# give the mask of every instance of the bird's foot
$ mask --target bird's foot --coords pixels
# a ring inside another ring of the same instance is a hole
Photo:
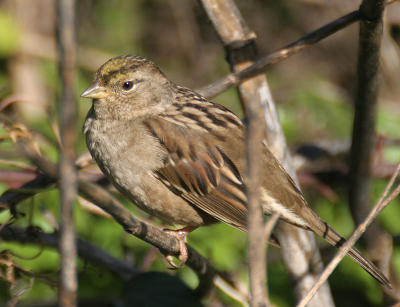
[[[178,241],[180,250],[178,258],[180,262],[178,265],[174,263],[173,257],[174,256],[170,254],[164,256],[171,267],[171,269],[175,270],[181,268],[185,264],[188,259],[188,250],[186,244],[186,238],[187,234],[197,228],[198,227],[188,226],[181,229],[176,230],[166,229],[162,229],[166,232],[175,237]]]

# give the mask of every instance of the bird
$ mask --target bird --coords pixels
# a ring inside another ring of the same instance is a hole
[[[137,55],[123,55],[112,58],[103,64],[95,74],[93,83],[82,93],[81,97],[93,99],[83,126],[87,147],[100,169],[116,188],[142,210],[170,225],[185,226],[177,230],[171,230],[179,240],[181,253],[179,258],[183,262],[187,260],[187,251],[185,241],[186,234],[201,226],[222,222],[245,232],[247,227],[245,128],[242,120],[228,109],[205,98],[194,91],[170,81],[153,61]],[[265,216],[278,212],[282,221],[313,232],[327,240],[330,244],[337,247],[346,241],[313,211],[290,176],[263,142],[262,162],[261,196],[260,202]],[[384,286],[391,287],[390,281],[374,264],[353,247],[347,254]]]

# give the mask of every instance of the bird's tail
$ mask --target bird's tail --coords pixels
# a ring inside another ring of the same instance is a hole
[[[365,270],[379,282],[383,285],[388,286],[386,287],[392,288],[391,284],[387,277],[369,260],[364,256],[354,247],[349,250],[347,254]],[[328,241],[332,246],[339,247],[347,241],[342,237],[333,229],[327,224],[324,221],[325,227],[325,232],[320,235]]]

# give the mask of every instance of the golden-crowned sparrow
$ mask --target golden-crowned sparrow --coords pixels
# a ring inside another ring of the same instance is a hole
[[[245,232],[247,220],[247,206],[245,182],[245,151],[244,126],[237,116],[225,108],[208,100],[187,88],[179,86],[168,80],[156,65],[151,61],[139,56],[126,55],[113,58],[103,64],[97,72],[93,83],[82,93],[82,97],[93,98],[93,104],[86,118],[84,129],[89,150],[103,172],[118,189],[143,210],[167,223],[185,225],[184,232],[200,227],[220,220]],[[306,202],[291,178],[266,146],[264,146],[262,161],[262,205],[265,213],[278,212],[284,221],[314,232],[336,247],[345,240],[315,214]],[[388,280],[375,265],[353,248],[348,254],[383,285],[391,285]]]

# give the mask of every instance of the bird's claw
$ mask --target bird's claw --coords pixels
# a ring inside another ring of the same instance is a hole
[[[179,264],[175,264],[173,257],[173,255],[169,254],[165,256],[165,258],[168,263],[171,267],[170,269],[173,270],[180,269],[185,264],[188,259],[188,251],[185,240],[188,232],[186,229],[176,230],[164,229],[164,231],[175,237],[178,240],[179,244],[179,248],[180,250],[178,258],[181,262]]]

